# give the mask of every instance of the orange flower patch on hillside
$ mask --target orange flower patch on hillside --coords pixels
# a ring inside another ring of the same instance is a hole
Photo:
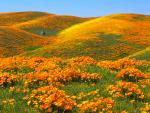
[[[115,76],[118,78],[120,78],[127,81],[130,81],[133,82],[131,81],[136,82],[140,79],[146,78],[146,74],[143,73],[139,70],[135,68],[125,68],[127,69],[123,69]]]
[[[132,59],[120,59],[116,61],[98,61],[90,57],[86,56],[82,56],[69,59],[65,59],[53,57],[54,58],[32,57],[20,57],[0,58],[0,89],[6,93],[7,91],[8,94],[0,98],[5,104],[0,104],[1,106],[5,106],[10,102],[14,107],[20,99],[24,104],[41,112],[45,112],[49,113],[56,112],[68,112],[85,113],[90,112],[94,113],[103,112],[109,113],[116,112],[125,112],[129,110],[124,108],[124,101],[126,101],[130,104],[142,104],[140,108],[133,107],[132,109],[136,109],[136,111],[142,110],[148,112],[150,94],[149,93],[150,80],[149,71],[149,62]],[[9,102],[9,97],[13,98],[15,99]],[[6,97],[9,96],[8,99],[3,97]]]
[[[116,98],[120,97],[124,98],[125,97],[136,100],[136,101],[141,100],[145,99],[144,98],[144,95],[142,91],[140,90],[138,85],[131,82],[118,81],[117,83],[116,81],[116,85],[110,85],[107,87],[107,91],[110,92],[108,93],[114,97],[118,97]]]

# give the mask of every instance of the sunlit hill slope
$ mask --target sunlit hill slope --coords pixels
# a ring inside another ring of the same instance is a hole
[[[34,51],[25,53],[24,55],[31,56],[44,56],[48,57],[53,56],[58,56],[68,58],[76,56],[85,55],[86,55],[97,58],[98,59],[116,59],[125,57],[141,50],[142,50],[150,45],[150,16],[134,14],[113,14],[115,15],[110,15],[87,21],[80,24],[77,24],[69,28],[64,30],[58,34],[58,37],[61,41],[62,42],[40,48]]]
[[[42,17],[50,14],[42,12],[15,12],[13,13],[0,13],[0,26],[7,26],[17,24],[23,22],[24,22],[35,19],[39,17]]]
[[[45,16],[40,18],[25,22],[15,25],[15,27],[17,27],[30,32],[37,34],[42,35],[41,32],[45,32],[46,37],[48,35],[55,35],[60,31],[65,29],[75,24],[83,22],[88,20],[91,18],[83,18],[72,16],[65,16],[51,15],[47,15],[49,16]]]
[[[36,49],[44,46],[48,44],[54,43],[57,39],[56,35],[58,31],[63,30],[77,23],[80,23],[88,20],[91,18],[83,18],[71,16],[58,16],[56,15],[43,12],[15,12],[13,13],[0,13],[0,49],[1,53],[0,57],[7,57],[17,55],[23,53],[27,51],[35,50]]]
[[[150,47],[147,48],[134,54],[128,57],[132,58],[135,58],[139,60],[146,60],[150,61]]]
[[[32,34],[22,30],[16,28],[8,27],[0,27],[0,54],[1,52],[0,57],[5,57],[12,56],[22,53],[26,51],[35,49],[43,46],[47,44],[48,42],[49,44],[48,38],[46,39],[37,35]]]

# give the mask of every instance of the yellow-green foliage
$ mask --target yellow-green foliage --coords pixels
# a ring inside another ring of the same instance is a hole
[[[136,44],[145,45],[145,44],[148,45],[150,44],[149,31],[150,33],[150,17],[148,16],[141,15],[125,14],[118,14],[107,16],[106,16],[95,19],[92,20],[84,23],[78,24],[70,28],[65,30],[59,34],[60,38],[61,38],[64,40],[69,40],[83,38],[87,39],[88,38],[99,38],[99,33],[112,34],[122,35],[123,39],[123,40],[136,43]],[[138,18],[136,22],[135,17],[139,17],[138,16],[143,18],[143,21],[142,19],[140,20],[139,21]],[[149,18],[149,22],[148,20]]]
[[[56,56],[66,57],[68,58],[80,55],[86,55],[97,58],[98,59],[116,59],[125,57],[141,50],[142,50],[150,45],[150,35],[149,37],[150,29],[150,17],[148,16],[132,14],[116,14],[114,15],[106,16],[91,20],[78,24],[75,25],[69,28],[64,30],[58,34],[58,38],[61,42],[52,45],[46,46],[43,48],[38,49],[32,52],[28,52],[23,55],[40,56],[47,56],[45,57]]]

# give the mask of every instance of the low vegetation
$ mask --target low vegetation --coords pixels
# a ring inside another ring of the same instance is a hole
[[[135,58],[141,60],[146,60],[150,61],[150,47],[147,48],[134,54],[128,57],[132,58]]]
[[[122,59],[115,61],[97,61],[90,57],[80,56],[82,57],[76,57],[69,59],[64,60],[60,58],[52,57],[54,58],[26,57],[21,57],[1,58],[0,61],[0,98],[1,103],[0,106],[0,111],[3,113],[9,113],[7,112],[16,113],[25,113],[27,112],[32,113],[57,112],[62,113],[67,112],[72,113],[76,112],[81,113],[96,113],[100,112],[107,113],[133,113],[133,111],[137,113],[146,113],[150,112],[149,105],[150,107],[150,62],[137,60],[133,59]]]
[[[90,20],[90,18],[83,18],[72,16],[66,16],[52,15],[49,15],[39,18],[29,21],[21,23],[15,25],[15,27],[17,27],[26,31],[34,33],[39,35],[46,36],[50,36],[55,35],[61,31],[67,28],[68,28],[73,25],[84,22]],[[44,31],[45,33],[45,35],[44,35],[40,32]]]
[[[24,22],[31,20],[35,20],[34,19],[48,15],[48,13],[40,12],[15,12],[13,13],[0,13],[0,26],[10,26]]]
[[[57,34],[58,38],[61,41],[58,43],[54,43],[49,45],[42,48],[37,49],[37,50],[24,53],[23,55],[30,56],[44,56],[49,57],[53,56],[67,58],[71,58],[76,56],[80,56],[84,55],[96,58],[96,59],[105,60],[115,60],[121,58],[128,57],[128,56],[138,52],[150,46],[150,38],[149,34],[150,30],[150,25],[149,16],[134,14],[117,14],[115,15],[110,15],[90,20],[73,26],[61,31],[61,32]],[[135,17],[140,17],[141,15],[143,19],[135,21]]]
[[[35,46],[37,47],[41,46],[40,47],[50,44],[52,42],[52,38],[44,38],[40,36],[24,31],[17,28],[11,27],[1,27],[0,25],[0,53],[1,51],[0,57],[8,57],[16,55],[23,53],[27,51],[27,48]]]
[[[0,113],[79,113],[150,113],[150,32],[150,16],[146,15],[132,14],[115,14],[102,17],[92,18],[83,18],[71,16],[62,16],[40,12],[20,12],[16,13],[4,13],[0,14],[0,95]]]

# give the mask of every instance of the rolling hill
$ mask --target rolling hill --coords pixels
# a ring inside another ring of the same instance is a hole
[[[106,60],[122,58],[142,50],[150,45],[150,16],[145,15],[131,14],[113,14],[115,15],[110,15],[90,20],[89,21],[78,24],[75,25],[69,28],[64,30],[58,34],[58,38],[59,38],[61,42],[43,47],[33,51],[26,53],[22,55],[33,56],[44,56],[48,57],[53,56],[58,56],[66,58],[85,55],[93,57],[97,59]]]
[[[0,15],[0,94],[0,113],[150,113],[150,34],[150,16],[137,14],[115,14],[97,18],[83,18],[71,16],[61,16],[39,12],[22,12],[20,13],[9,13]],[[142,60],[148,60],[146,61],[140,61]]]
[[[41,17],[48,15],[53,15],[51,14],[50,14],[42,12],[14,12],[10,13],[0,13],[0,26],[8,26],[18,24],[22,22],[24,22],[35,19]]]
[[[69,27],[77,23],[80,23],[90,19],[91,18],[83,18],[72,16],[60,16],[43,12],[14,12],[10,13],[0,13],[0,50],[1,54],[0,57],[7,57],[17,55],[27,51],[35,50],[36,49],[52,43],[57,41],[57,37],[55,36],[57,32]],[[44,36],[40,36],[42,31],[46,34],[45,35],[41,34]],[[51,35],[49,36],[46,35]]]
[[[83,18],[72,16],[66,16],[52,15],[48,15],[40,18],[38,18],[30,21],[24,22],[16,25],[14,26],[30,32],[40,35],[44,35],[44,36],[51,35],[55,35],[60,31],[65,29],[75,24],[77,24],[88,20],[92,18]],[[44,31],[44,34],[43,33]]]
[[[17,55],[26,51],[28,51],[36,49],[45,45],[46,45],[51,42],[51,38],[44,38],[34,34],[30,33],[27,32],[16,28],[10,27],[6,26],[8,27],[0,27],[0,54],[1,52],[0,57],[7,57]]]

